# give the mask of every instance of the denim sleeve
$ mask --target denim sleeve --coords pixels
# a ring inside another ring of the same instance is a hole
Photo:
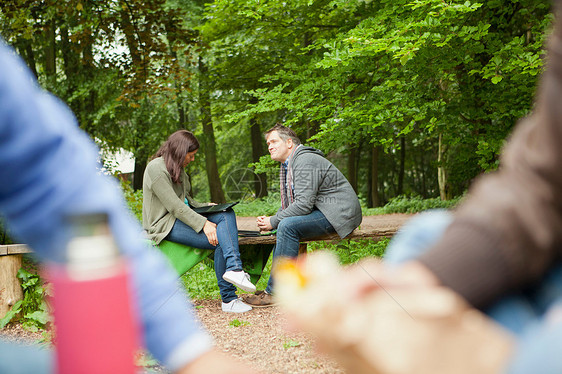
[[[108,212],[112,232],[131,266],[134,289],[132,299],[139,311],[146,346],[155,357],[174,370],[180,368],[198,355],[210,349],[212,343],[208,334],[203,330],[174,274],[162,255],[148,246],[142,236],[140,226],[128,212],[116,181],[98,173],[98,150],[86,134],[79,130],[75,118],[67,107],[52,96],[40,90],[27,69],[13,51],[0,42],[0,144],[0,210],[6,219],[15,238],[28,244],[43,261],[60,261],[70,231],[62,219],[66,214],[80,212]]]

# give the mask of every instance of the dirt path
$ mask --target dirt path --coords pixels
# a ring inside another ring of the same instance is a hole
[[[263,308],[255,308],[249,312],[238,315],[221,312],[219,300],[199,300],[194,302],[200,319],[213,336],[219,349],[228,354],[250,364],[263,373],[318,373],[343,373],[342,369],[329,359],[316,353],[310,338],[301,333],[291,332],[286,329],[286,320],[277,307]]]

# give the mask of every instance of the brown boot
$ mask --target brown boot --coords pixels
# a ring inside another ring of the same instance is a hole
[[[254,294],[250,294],[242,296],[243,301],[247,304],[257,308],[274,306],[275,304],[273,300],[273,295],[269,294],[264,291],[258,291]]]

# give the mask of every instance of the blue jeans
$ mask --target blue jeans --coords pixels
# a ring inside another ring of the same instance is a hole
[[[323,213],[316,209],[309,214],[302,216],[298,216],[288,217],[281,220],[277,228],[276,237],[276,244],[273,250],[273,262],[279,257],[297,258],[299,252],[300,240],[324,235],[335,232],[335,230],[326,218]],[[272,294],[274,282],[273,276],[270,277],[265,291]]]
[[[234,211],[229,209],[225,212],[217,213],[206,216],[209,221],[217,224],[217,236],[219,244],[216,247],[210,244],[204,232],[202,231],[198,233],[180,220],[176,220],[172,229],[165,239],[174,242],[201,249],[214,249],[214,267],[222,301],[226,303],[231,301],[237,298],[236,291],[236,287],[222,278],[226,271],[242,271],[242,265],[238,243],[238,230]]]
[[[534,288],[503,296],[483,312],[517,336],[517,347],[507,369],[508,373],[520,374],[534,372],[541,373],[562,373],[562,359],[559,351],[562,344],[562,265],[558,264],[550,270]],[[423,213],[416,216],[404,225],[394,237],[386,251],[385,259],[389,266],[395,266],[406,261],[414,259],[438,241],[452,220],[452,215],[446,211],[437,210]]]

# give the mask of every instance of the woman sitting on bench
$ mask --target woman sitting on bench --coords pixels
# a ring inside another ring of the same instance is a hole
[[[214,249],[214,266],[222,301],[222,311],[240,313],[253,309],[237,298],[235,285],[248,292],[255,292],[256,288],[251,282],[248,274],[243,271],[239,250],[235,212],[231,208],[225,212],[215,213],[205,216],[196,213],[192,208],[212,205],[195,201],[190,194],[190,181],[184,169],[193,160],[200,146],[195,136],[187,130],[179,130],[170,135],[148,164],[144,173],[143,190],[143,226],[151,240],[158,244],[164,239],[196,248],[207,249]]]

